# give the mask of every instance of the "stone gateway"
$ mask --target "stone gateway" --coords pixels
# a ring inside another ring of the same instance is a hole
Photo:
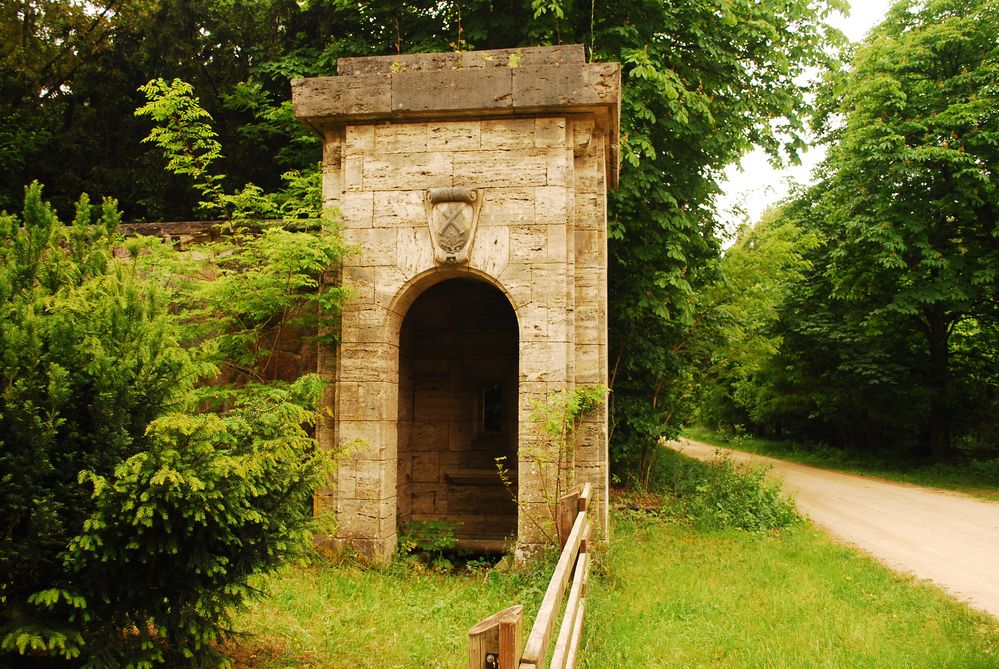
[[[488,51],[340,59],[336,77],[296,80],[292,86],[295,114],[324,138],[323,198],[341,212],[344,239],[358,249],[332,276],[354,292],[343,312],[337,349],[320,350],[319,371],[335,381],[326,395],[333,416],[320,425],[320,444],[344,451],[334,486],[315,495],[317,512],[335,511],[337,539],[373,559],[388,559],[402,527],[419,521],[453,522],[460,545],[485,550],[516,544],[528,550],[542,541],[537,522],[549,520],[550,466],[531,454],[543,441],[530,409],[554,391],[608,382],[606,193],[617,181],[620,68],[617,63],[586,63],[582,45]],[[594,487],[594,516],[606,531],[608,485],[607,412],[604,406],[586,417],[576,433],[574,478]],[[501,478],[497,458],[507,471]]]

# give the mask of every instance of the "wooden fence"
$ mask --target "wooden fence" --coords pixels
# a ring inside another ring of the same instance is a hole
[[[468,669],[546,669],[574,669],[585,611],[589,565],[587,545],[592,529],[586,512],[591,495],[591,486],[587,483],[580,492],[568,495],[560,500],[558,517],[559,533],[563,548],[526,644],[523,646],[523,606],[514,606],[499,612],[482,621],[469,630]],[[550,665],[545,664],[556,621],[567,587],[570,591],[556,639]]]

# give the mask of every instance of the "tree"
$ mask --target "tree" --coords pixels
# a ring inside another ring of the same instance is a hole
[[[707,309],[715,311],[720,324],[719,336],[713,344],[710,364],[704,368],[705,385],[699,402],[698,419],[713,426],[732,429],[737,425],[766,428],[768,423],[759,419],[767,386],[767,369],[782,347],[783,339],[777,327],[782,309],[795,285],[801,282],[812,267],[810,256],[819,242],[815,231],[806,232],[789,212],[771,208],[753,227],[743,225],[731,247],[724,251],[720,264],[721,278],[703,291]]]
[[[775,346],[763,357],[753,359],[752,375],[734,385],[731,402],[745,411],[746,427],[757,433],[858,450],[891,450],[898,454],[909,449],[918,437],[917,416],[926,406],[926,391],[915,373],[918,342],[899,316],[883,319],[877,329],[866,322],[867,305],[837,296],[828,270],[830,254],[837,249],[836,229],[822,196],[827,185],[822,182],[796,195],[776,212],[775,228],[791,232],[792,248],[775,247],[777,266],[761,271],[763,285],[782,275],[787,279],[773,285],[780,288],[779,300],[763,316],[762,328],[756,334]],[[739,363],[739,347],[727,347],[718,354],[728,364]],[[734,284],[739,293],[734,303],[744,300],[746,289]],[[781,258],[791,261],[780,269]],[[760,231],[765,234],[774,227],[770,225]]]
[[[619,468],[634,465],[654,454],[661,437],[674,434],[693,408],[692,382],[704,351],[695,346],[699,288],[715,281],[719,248],[713,202],[722,170],[755,144],[765,147],[773,156],[794,155],[803,145],[803,123],[809,113],[808,92],[800,75],[808,68],[828,64],[840,37],[823,23],[829,13],[844,6],[840,0],[666,2],[662,0],[593,3],[582,0],[457,0],[450,2],[257,0],[246,4],[205,0],[158,0],[141,13],[117,12],[103,58],[80,70],[59,96],[74,112],[58,118],[89,119],[87,125],[54,125],[62,138],[87,138],[87,147],[69,153],[53,138],[40,144],[44,162],[21,161],[30,167],[15,184],[45,168],[53,179],[79,173],[123,200],[130,215],[177,216],[193,212],[199,198],[185,183],[154,178],[159,160],[134,148],[144,133],[128,115],[140,103],[134,89],[155,77],[186,79],[217,122],[223,145],[231,147],[222,163],[226,192],[238,192],[250,180],[269,191],[278,185],[270,157],[277,155],[287,168],[305,169],[319,158],[318,144],[293,122],[287,102],[290,77],[332,74],[337,57],[437,50],[500,48],[553,43],[584,43],[592,59],[623,63],[622,150],[624,162],[619,189],[611,196],[609,279],[614,460]],[[33,96],[20,108],[24,119],[46,106]],[[78,182],[58,193],[80,191]]]
[[[90,4],[73,0],[13,0],[0,8],[0,209],[19,207],[22,187],[35,179],[46,184],[48,197],[62,215],[71,216],[76,195],[86,189],[116,196],[127,219],[189,220],[197,199],[184,180],[164,172],[159,152],[140,143],[147,130],[144,122],[131,114],[144,100],[137,88],[156,77],[181,78],[195,85],[229,149],[223,170],[238,186],[250,180],[269,190],[278,186],[280,172],[272,169],[271,157],[284,147],[294,123],[290,113],[269,123],[257,122],[250,104],[263,95],[289,97],[287,77],[256,70],[257,64],[278,60],[310,35],[323,40],[336,26],[319,6],[306,12],[293,0],[255,0],[238,4],[221,0],[112,0]],[[307,145],[307,162],[319,161],[318,141]],[[251,122],[258,128],[244,136],[240,127]],[[237,86],[246,81],[254,96]],[[309,66],[330,65],[321,59]]]
[[[803,148],[803,124],[808,112],[807,92],[798,77],[806,68],[831,63],[839,35],[824,25],[824,16],[841,6],[838,2],[672,3],[656,0],[598,4],[580,1],[478,0],[427,4],[380,0],[371,2],[316,2],[305,6],[306,24],[330,26],[327,31],[290,33],[281,56],[257,61],[250,81],[238,89],[242,107],[257,114],[260,121],[244,127],[250,132],[287,134],[288,109],[278,87],[290,77],[330,74],[338,56],[388,54],[409,51],[480,49],[551,43],[585,43],[592,59],[623,63],[622,150],[624,161],[620,187],[610,200],[610,269],[613,453],[618,469],[639,469],[654,455],[661,437],[675,434],[693,406],[696,371],[706,349],[692,345],[703,332],[696,289],[715,280],[718,249],[713,203],[722,169],[753,145],[762,145],[776,158]]]
[[[190,359],[173,342],[169,320],[154,291],[137,283],[126,265],[111,262],[118,215],[113,202],[104,202],[99,219],[93,220],[89,200],[81,198],[73,226],[62,226],[36,185],[27,189],[23,218],[2,215],[0,254],[0,349],[4,350],[1,371],[3,393],[0,402],[0,503],[3,530],[0,534],[0,589],[4,602],[0,625],[4,651],[17,644],[17,631],[34,626],[50,648],[70,651],[79,639],[48,624],[46,607],[33,600],[45,589],[65,587],[71,580],[62,561],[69,540],[82,530],[90,508],[89,493],[77,480],[80,470],[110,473],[120,461],[145,447],[147,424],[176,405],[195,378]]]
[[[866,305],[865,326],[881,331],[898,316],[923,337],[923,369],[930,394],[926,428],[926,446],[939,457],[950,450],[951,416],[956,400],[951,391],[952,334],[972,321],[995,322],[999,278],[999,115],[996,111],[996,95],[999,90],[999,5],[993,0],[903,0],[895,4],[884,21],[857,51],[851,68],[836,81],[837,111],[844,120],[825,163],[828,187],[824,197],[836,238],[829,273],[836,296]]]
[[[190,666],[216,657],[215,643],[228,632],[233,611],[256,593],[250,579],[277,567],[286,557],[308,544],[312,494],[330,465],[310,433],[323,384],[313,374],[283,383],[265,383],[264,375],[218,380],[195,394],[195,382],[216,377],[220,365],[229,363],[260,370],[262,333],[274,312],[287,315],[302,303],[335,310],[338,301],[300,279],[321,274],[331,260],[323,254],[329,249],[290,243],[284,234],[269,235],[230,261],[274,265],[250,273],[251,299],[234,294],[232,281],[219,281],[229,289],[203,304],[203,313],[239,315],[248,331],[199,329],[197,347],[186,351],[179,343],[195,334],[157,281],[144,275],[148,243],[129,244],[136,257],[118,258],[116,229],[120,216],[112,201],[105,201],[97,218],[86,196],[80,199],[72,226],[62,225],[36,185],[27,188],[23,216],[0,215],[0,593],[0,660],[17,656],[18,666],[47,666],[48,658],[76,659],[91,667]],[[274,289],[277,280],[290,298]]]

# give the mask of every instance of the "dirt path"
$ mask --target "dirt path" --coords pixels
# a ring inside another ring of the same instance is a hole
[[[770,464],[777,478],[783,481],[785,490],[795,498],[800,511],[835,536],[866,551],[894,569],[931,580],[958,598],[999,618],[999,503],[977,500],[963,495],[832,471],[729,450],[736,461]],[[669,445],[686,455],[704,460],[714,459],[716,447],[684,439]]]

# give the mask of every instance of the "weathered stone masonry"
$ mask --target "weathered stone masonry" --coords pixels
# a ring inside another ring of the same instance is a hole
[[[538,541],[537,531],[524,512],[545,517],[539,471],[523,451],[537,441],[537,428],[529,419],[530,403],[556,389],[607,382],[606,189],[616,185],[620,67],[615,63],[586,63],[582,46],[340,59],[337,76],[293,82],[295,114],[325,138],[323,199],[341,210],[345,240],[361,251],[344,262],[337,278],[355,292],[343,314],[338,350],[320,351],[319,371],[336,380],[327,397],[334,416],[320,427],[320,443],[333,449],[357,442],[339,469],[334,488],[317,493],[317,510],[336,510],[338,539],[371,557],[383,560],[395,547],[398,522],[437,519],[459,522],[458,536],[471,541],[514,536],[525,546]],[[598,517],[606,528],[608,473],[606,409],[589,418],[577,433],[576,480],[594,485]],[[519,508],[509,501],[495,473],[494,458],[505,455],[516,480]]]

